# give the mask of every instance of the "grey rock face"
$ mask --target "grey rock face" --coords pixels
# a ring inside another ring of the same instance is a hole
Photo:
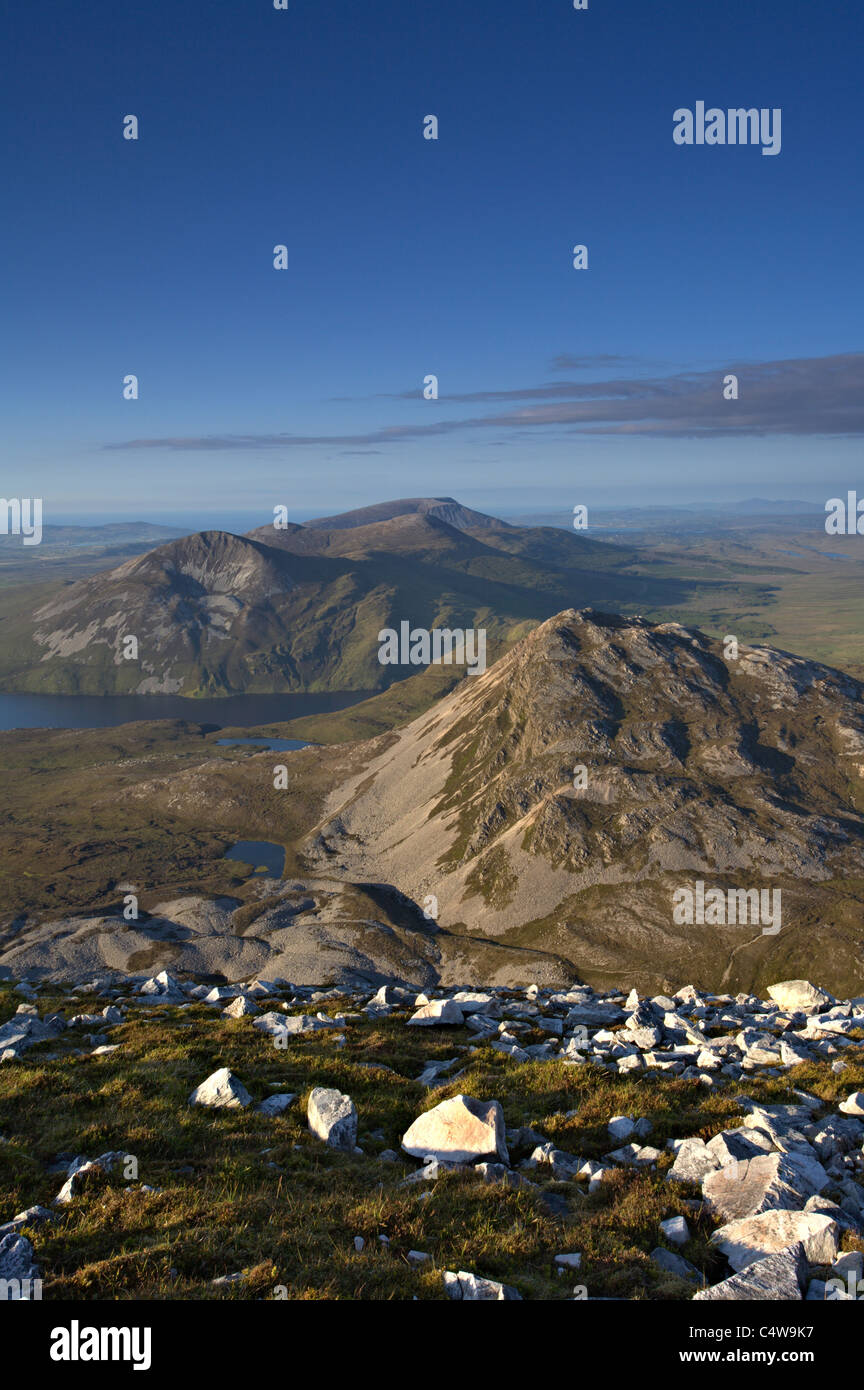
[[[297,1098],[296,1093],[281,1093],[272,1095],[261,1102],[256,1107],[257,1112],[270,1116],[283,1114],[293,1103]]]
[[[807,1199],[818,1190],[809,1176],[791,1163],[788,1154],[766,1154],[749,1160],[732,1164],[707,1175],[702,1184],[703,1197],[709,1209],[727,1222],[757,1215],[768,1210],[801,1210]],[[827,1183],[827,1175],[821,1170],[822,1176]]]
[[[652,1251],[651,1256],[652,1261],[667,1272],[684,1279],[690,1279],[702,1282],[703,1277],[700,1271],[688,1261],[681,1256],[662,1247],[657,1247]]]
[[[674,1163],[667,1175],[667,1180],[700,1184],[707,1175],[716,1171],[720,1166],[720,1158],[699,1138],[685,1139],[678,1149]]]
[[[335,1089],[316,1087],[310,1094],[307,1111],[307,1118],[310,1132],[330,1147],[352,1153],[356,1146],[358,1122],[357,1110],[351,1098]]]
[[[458,1026],[464,1023],[464,1013],[462,1007],[451,1000],[435,1000],[420,1007],[417,1011],[408,1021],[408,1026]]]
[[[490,1280],[478,1277],[469,1272],[461,1271],[455,1273],[447,1271],[444,1275],[445,1289],[450,1299],[466,1301],[521,1301],[521,1295],[512,1287]]]
[[[710,1242],[723,1252],[734,1270],[739,1271],[759,1260],[801,1243],[810,1264],[832,1264],[839,1250],[840,1227],[830,1216],[813,1212],[799,1211],[771,1210],[755,1216],[725,1224],[712,1234]]]
[[[807,1263],[803,1247],[799,1244],[789,1249],[754,1262],[741,1272],[718,1284],[694,1294],[694,1300],[713,1301],[751,1301],[756,1300],[803,1301],[803,1290],[807,1275]]]
[[[28,1300],[32,1295],[32,1281],[39,1279],[39,1270],[35,1260],[33,1248],[29,1240],[24,1237],[9,1233],[0,1239],[0,1296],[5,1301],[17,1301]]]
[[[228,1068],[221,1068],[214,1072],[192,1092],[189,1098],[189,1104],[215,1108],[235,1109],[244,1108],[252,1103],[252,1097],[243,1085]]]

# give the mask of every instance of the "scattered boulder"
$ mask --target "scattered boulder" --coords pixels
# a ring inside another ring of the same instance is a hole
[[[356,1108],[351,1098],[335,1089],[316,1087],[311,1092],[307,1108],[307,1119],[310,1132],[330,1147],[347,1152],[354,1152],[357,1140],[358,1116]]]
[[[781,1009],[792,1011],[815,1012],[831,1004],[833,1000],[831,996],[808,981],[804,980],[788,980],[768,987],[768,994]]]
[[[35,1014],[19,1012],[0,1027],[0,1052],[6,1060],[13,1060],[24,1051],[40,1042],[52,1040],[66,1027],[63,1020],[40,1020]]]
[[[436,1000],[422,1005],[408,1021],[408,1026],[417,1026],[462,1025],[464,1021],[463,1007],[451,1000]]]
[[[636,1122],[628,1116],[615,1116],[607,1123],[607,1130],[611,1139],[615,1141],[624,1141],[630,1138],[636,1130]]]
[[[211,1004],[218,1004],[227,999],[233,999],[240,996],[241,991],[238,986],[229,985],[212,987],[208,993],[203,996],[203,1002]]]
[[[660,1222],[659,1229],[664,1238],[671,1243],[678,1246],[684,1246],[690,1239],[690,1231],[686,1220],[683,1216],[679,1215]]]
[[[492,1010],[497,1012],[497,1001],[494,995],[477,991],[464,990],[456,993],[451,1001],[461,1007],[463,1014],[482,1015]]]
[[[189,1098],[189,1104],[213,1108],[239,1109],[249,1106],[252,1102],[252,1098],[244,1086],[226,1066],[214,1072],[203,1082],[193,1090]]]
[[[832,1264],[838,1254],[840,1227],[830,1216],[807,1211],[771,1210],[757,1215],[728,1223],[714,1232],[709,1242],[720,1249],[736,1272],[757,1261],[800,1243],[810,1264]]]
[[[166,971],[163,971],[142,984],[137,992],[141,995],[153,997],[154,1002],[165,1003],[186,1002],[186,995],[180,983]]]
[[[807,1212],[814,1212],[828,1216],[837,1223],[841,1231],[846,1231],[857,1236],[862,1234],[864,1227],[860,1215],[851,1213],[820,1194],[810,1197],[805,1204],[803,1210]]]
[[[0,1286],[5,1292],[6,1301],[28,1301],[32,1291],[32,1281],[39,1279],[39,1270],[36,1264],[32,1245],[27,1238],[13,1234],[7,1234],[0,1239]]]
[[[581,1267],[582,1254],[577,1252],[558,1253],[554,1258],[555,1265],[564,1269],[577,1270]]]
[[[66,1205],[95,1179],[103,1179],[118,1165],[131,1159],[134,1165],[134,1156],[121,1151],[108,1151],[92,1160],[79,1156],[69,1165],[67,1178],[54,1200],[56,1205]]]
[[[252,1000],[241,994],[221,1012],[223,1017],[235,1019],[260,1014],[260,1010],[257,1004]]]
[[[256,1106],[256,1111],[265,1115],[272,1116],[283,1114],[290,1107],[297,1098],[296,1093],[277,1093],[265,1099]]]
[[[509,1165],[502,1108],[498,1101],[484,1101],[461,1095],[442,1102],[416,1119],[402,1138],[402,1148],[406,1153],[419,1158],[433,1157],[444,1162],[468,1162],[479,1159],[497,1159]]]
[[[656,1247],[651,1254],[651,1260],[665,1271],[683,1279],[695,1280],[701,1283],[703,1279],[702,1273],[693,1265],[681,1256],[662,1247]]]
[[[317,1019],[302,1015],[289,1017],[283,1014],[273,1011],[269,1011],[255,1018],[252,1025],[256,1030],[271,1035],[286,1035],[290,1033],[300,1033],[314,1031],[318,1026]]]
[[[711,1301],[802,1301],[807,1272],[807,1263],[802,1244],[798,1244],[786,1250],[751,1263],[742,1271],[721,1282],[694,1295],[694,1300]]]
[[[37,1226],[55,1219],[55,1215],[49,1209],[39,1205],[35,1205],[20,1212],[8,1222],[0,1226],[0,1238],[13,1234],[18,1235],[24,1228]]]
[[[513,1288],[498,1282],[478,1277],[465,1271],[455,1272],[444,1272],[444,1283],[447,1294],[452,1300],[475,1301],[521,1301],[521,1295]]]
[[[702,1186],[703,1198],[711,1211],[728,1223],[771,1210],[801,1210],[808,1197],[818,1190],[801,1170],[791,1162],[792,1155],[771,1153],[728,1165],[705,1176]],[[816,1166],[828,1182],[823,1168],[816,1162]]]
[[[720,1168],[720,1160],[701,1138],[690,1138],[683,1141],[677,1149],[675,1160],[667,1175],[667,1181],[702,1183],[706,1176]]]

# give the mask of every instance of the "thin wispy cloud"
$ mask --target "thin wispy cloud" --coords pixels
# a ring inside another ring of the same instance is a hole
[[[864,434],[864,352],[756,363],[729,363],[713,370],[642,378],[624,376],[589,382],[566,381],[526,387],[446,395],[437,404],[440,409],[468,403],[512,403],[515,409],[386,426],[367,431],[336,434],[228,434],[141,438],[104,444],[106,450],[248,451],[325,445],[356,449],[375,448],[405,441],[487,430],[529,432],[557,430],[575,434],[684,438],[783,436],[859,436]],[[732,373],[739,379],[739,399],[724,400],[722,379]]]
[[[600,368],[619,368],[625,365],[635,365],[645,360],[637,356],[614,354],[577,355],[562,353],[552,358],[549,363],[549,369],[556,371],[581,370],[596,370]]]

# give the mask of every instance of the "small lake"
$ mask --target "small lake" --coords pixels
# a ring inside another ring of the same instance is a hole
[[[215,740],[216,744],[220,746],[254,746],[275,752],[296,751],[313,745],[305,741],[292,739],[248,737],[250,738],[223,738]]]
[[[238,860],[255,866],[255,870],[249,877],[269,877],[282,879],[285,861],[285,851],[283,847],[272,842],[254,841],[239,841],[224,855],[225,859]]]
[[[134,721],[166,719],[184,719],[194,723],[212,724],[220,728],[253,727],[286,721],[307,715],[324,714],[347,708],[371,697],[375,691],[344,691],[336,692],[243,695],[220,698],[193,699],[167,695],[91,696],[0,693],[0,730],[23,728],[107,728]],[[291,747],[303,746],[296,741],[291,741]]]
[[[798,550],[784,549],[778,549],[778,553],[791,556],[798,558],[809,558],[802,552],[807,551],[829,558],[835,558],[843,560],[848,560],[853,557],[846,553],[826,551],[818,547],[805,545],[802,543]]]

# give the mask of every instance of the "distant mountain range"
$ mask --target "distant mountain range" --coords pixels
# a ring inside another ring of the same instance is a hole
[[[824,504],[795,500],[748,499],[729,503],[715,501],[682,505],[654,505],[588,506],[591,525],[606,532],[622,529],[634,531],[666,531],[688,533],[708,529],[724,530],[755,527],[769,531],[775,528],[788,528],[791,522],[808,531],[823,529],[825,516]],[[572,529],[572,509],[562,508],[514,514],[508,518],[513,525],[546,525]]]
[[[679,579],[660,579],[639,573],[639,552],[554,528],[513,526],[463,507],[452,498],[419,498],[386,503],[301,525],[265,526],[243,536],[219,531],[201,532],[167,542],[114,568],[29,595],[17,590],[14,612],[7,605],[0,620],[0,690],[91,694],[172,693],[193,696],[259,692],[379,689],[414,670],[380,665],[377,632],[406,620],[416,627],[486,628],[491,649],[498,649],[554,613],[569,606],[675,606],[688,587]]]

